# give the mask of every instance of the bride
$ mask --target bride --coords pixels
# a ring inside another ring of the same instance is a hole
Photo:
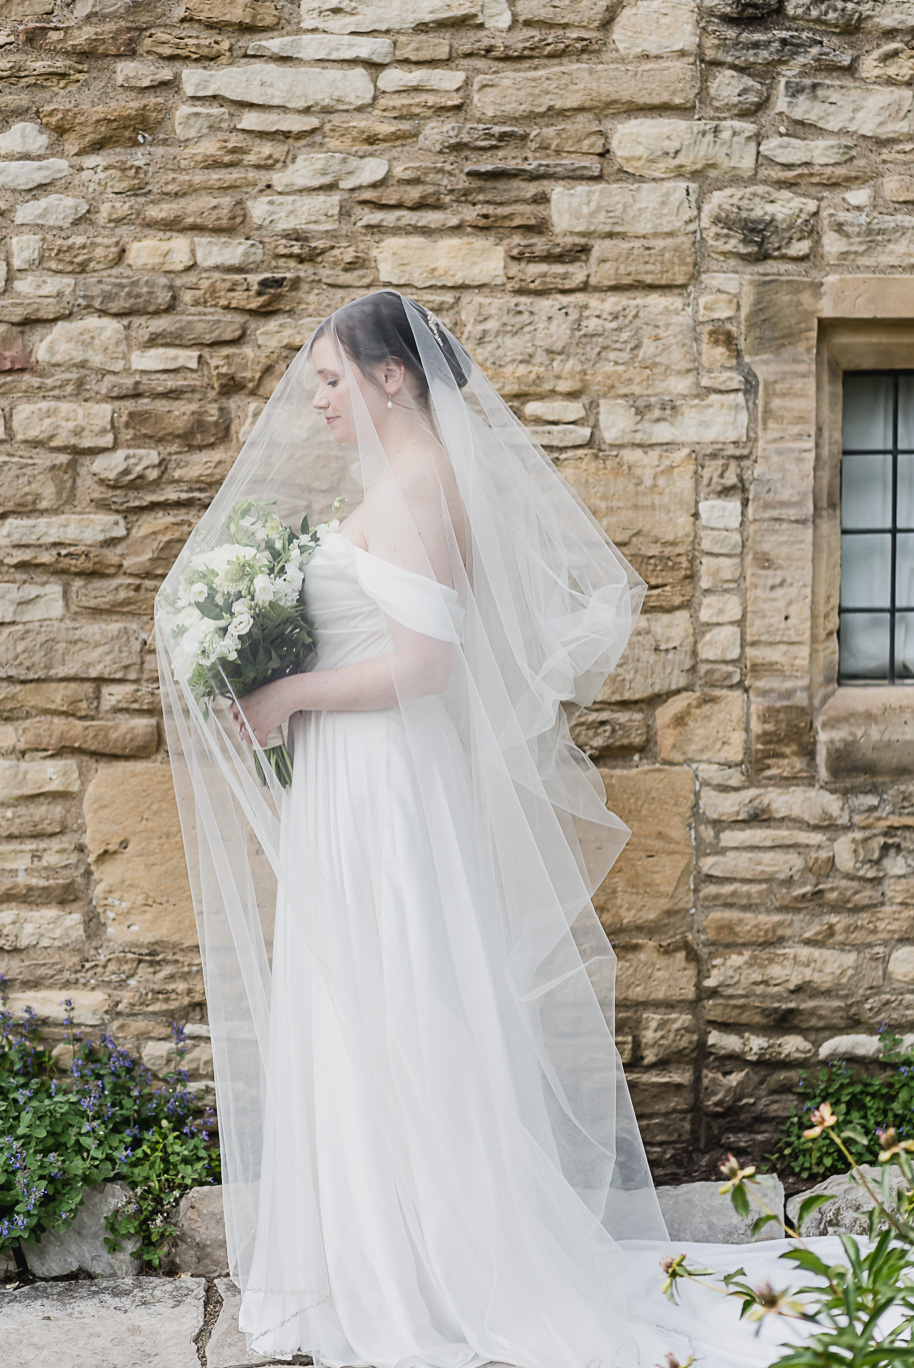
[[[242,1292],[240,1323],[251,1352],[286,1361],[301,1353],[330,1368],[471,1368],[497,1361],[523,1368],[640,1368],[688,1359],[717,1368],[772,1361],[777,1353],[739,1326],[731,1303],[697,1290],[677,1309],[659,1299],[659,1256],[671,1251],[613,1037],[613,955],[591,901],[629,832],[607,809],[598,771],[571,740],[568,721],[593,699],[627,643],[645,586],[441,320],[398,292],[382,289],[332,313],[293,361],[169,578],[175,580],[192,554],[226,540],[225,515],[246,495],[271,502],[286,523],[325,519],[302,588],[317,647],[303,668],[205,714],[173,667],[167,629],[157,633],[166,724],[199,931],[214,1053],[230,1269]],[[250,760],[282,728],[294,763],[290,788],[260,784]],[[347,515],[328,520],[341,499]]]

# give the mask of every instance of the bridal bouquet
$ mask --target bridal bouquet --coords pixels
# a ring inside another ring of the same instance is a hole
[[[174,596],[159,592],[159,602],[173,645],[173,670],[178,681],[185,681],[207,717],[211,699],[238,697],[297,670],[314,643],[301,596],[306,561],[327,534],[339,525],[338,518],[310,530],[306,515],[297,534],[257,499],[240,500],[225,520],[229,541],[192,556],[184,569]],[[283,787],[291,783],[292,763],[280,732],[273,732],[264,747],[264,755]],[[262,783],[267,781],[255,754],[255,764]]]

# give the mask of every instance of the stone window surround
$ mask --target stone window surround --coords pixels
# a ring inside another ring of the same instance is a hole
[[[840,559],[839,481],[841,438],[841,376],[845,369],[914,366],[914,278],[905,276],[831,276],[821,279],[760,275],[749,277],[744,286],[745,357],[758,379],[757,456],[750,485],[748,511],[746,647],[752,766],[758,778],[817,776],[822,781],[905,778],[914,772],[914,691],[910,685],[837,685],[837,611]]]

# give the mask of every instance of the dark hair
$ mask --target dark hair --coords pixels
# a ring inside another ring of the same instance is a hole
[[[314,334],[314,340],[323,335],[335,334],[348,355],[363,372],[392,358],[399,359],[418,387],[420,399],[428,398],[428,383],[410,317],[402,296],[395,291],[381,290],[365,296],[338,310],[321,324]],[[457,384],[461,388],[466,385],[468,377],[461,360],[437,319],[422,305],[412,300],[408,300],[426,323]]]

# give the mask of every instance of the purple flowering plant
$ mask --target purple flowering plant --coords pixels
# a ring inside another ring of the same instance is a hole
[[[71,1062],[61,1068],[41,1038],[34,1012],[27,1006],[20,1017],[6,1006],[5,981],[0,975],[0,1249],[20,1253],[19,1241],[39,1238],[44,1231],[65,1229],[76,1215],[84,1188],[117,1178],[131,1187],[135,1199],[107,1217],[108,1250],[136,1247],[148,1268],[159,1268],[174,1228],[170,1216],[181,1196],[192,1187],[220,1181],[219,1152],[212,1134],[213,1117],[187,1086],[188,1073],[182,1066],[186,1048],[182,1026],[173,1025],[175,1065],[157,1082],[148,1067],[103,1032],[91,1040],[73,1027],[71,1000],[65,1000],[64,1036]]]

